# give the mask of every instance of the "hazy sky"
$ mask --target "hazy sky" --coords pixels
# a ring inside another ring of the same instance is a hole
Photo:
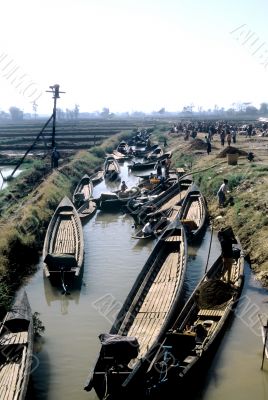
[[[108,106],[112,112],[141,110],[146,111],[159,110],[162,106],[171,111],[181,110],[184,105],[192,104],[206,108],[216,105],[228,107],[234,102],[253,102],[257,107],[262,100],[268,102],[268,35],[267,26],[268,0],[92,0],[1,0],[0,48],[0,80],[1,86],[0,110],[7,110],[13,104],[27,112],[32,112],[32,101],[37,100],[39,113],[50,113],[52,108],[51,94],[44,92],[57,82],[65,93],[58,102],[60,109],[73,108],[76,103],[80,105],[80,111],[96,111]]]

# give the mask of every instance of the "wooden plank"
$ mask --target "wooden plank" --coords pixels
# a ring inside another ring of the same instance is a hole
[[[25,371],[26,362],[27,352],[27,348],[28,347],[24,346],[23,353],[20,365],[20,369],[18,375],[17,383],[17,387],[21,389],[23,380],[23,379],[27,378],[25,376],[25,372],[27,375],[28,371]],[[16,395],[15,395],[13,400],[17,400],[19,396],[19,391],[17,391]],[[10,400],[12,400],[11,398]]]
[[[216,317],[220,316],[221,318],[225,312],[225,310],[209,309],[203,309],[199,310],[199,311],[197,315],[200,316],[211,316]]]

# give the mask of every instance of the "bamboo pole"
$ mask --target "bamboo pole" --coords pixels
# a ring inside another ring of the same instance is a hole
[[[209,247],[207,260],[205,268],[205,274],[206,274],[208,266],[210,255],[212,242],[213,234],[213,223],[211,223],[211,233]]]
[[[263,368],[264,361],[265,355],[266,346],[267,342],[268,332],[268,318],[267,320],[266,327],[263,323],[263,321],[260,314],[258,314],[259,319],[261,324],[261,328],[264,328],[265,329],[265,333],[263,347],[262,358],[261,371]]]

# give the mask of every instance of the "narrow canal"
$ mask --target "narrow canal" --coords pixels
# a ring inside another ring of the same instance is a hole
[[[35,359],[31,387],[28,398],[42,400],[97,400],[94,392],[88,393],[82,390],[89,371],[93,367],[100,348],[98,337],[100,333],[109,331],[116,314],[128,293],[151,251],[154,245],[154,241],[141,244],[131,237],[133,230],[133,220],[128,215],[98,212],[84,227],[85,256],[83,280],[81,288],[72,292],[67,296],[63,296],[59,290],[52,287],[43,276],[41,259],[35,275],[31,277],[25,286],[33,311],[40,312],[40,317],[46,328]],[[257,313],[267,310],[268,293],[257,284],[246,264],[246,276],[241,305],[236,308],[236,317],[230,324],[208,371],[202,388],[197,389],[195,399],[207,400],[234,399],[238,400],[267,399],[268,389],[268,360],[264,370],[260,371],[262,347]],[[185,284],[187,297],[201,278],[205,268],[211,234],[208,229],[200,246],[189,248],[189,265]],[[137,178],[128,174],[127,165],[121,168],[121,175],[129,187],[137,184]],[[219,246],[217,240],[213,238],[209,265],[219,255]],[[121,183],[107,189],[104,181],[95,188],[94,196],[98,197],[100,193],[116,189]]]

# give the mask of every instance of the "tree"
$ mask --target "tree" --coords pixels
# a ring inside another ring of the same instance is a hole
[[[9,108],[9,110],[11,117],[12,121],[24,120],[23,119],[23,111],[18,108],[14,106],[13,106]]]
[[[57,111],[57,116],[58,120],[63,120],[65,118],[65,114],[63,110],[61,108],[57,108],[56,113]]]
[[[34,100],[32,107],[32,108],[34,112],[35,120],[37,116],[37,110],[38,106],[36,102]]]
[[[246,114],[255,115],[258,113],[258,109],[256,107],[252,106],[247,106],[245,112],[246,110]]]
[[[79,115],[79,105],[75,104],[75,106],[74,111],[73,109],[75,119],[77,120]]]
[[[165,108],[164,107],[160,109],[157,113],[163,115],[161,114],[165,114]]]
[[[259,110],[260,114],[267,114],[268,112],[268,103],[262,103],[260,104],[260,108]]]
[[[108,118],[110,113],[109,108],[104,107],[102,110],[102,113],[101,111],[100,116],[104,118]]]

